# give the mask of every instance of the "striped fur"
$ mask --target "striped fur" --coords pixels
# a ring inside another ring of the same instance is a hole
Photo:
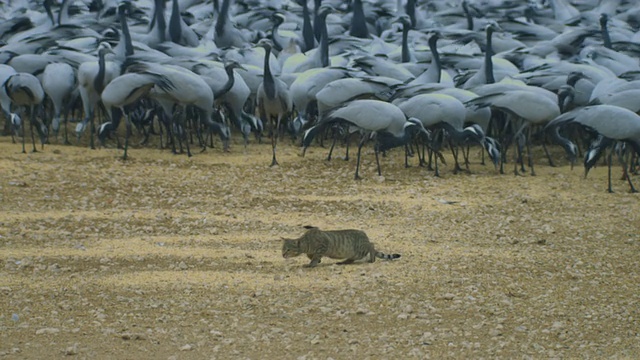
[[[368,236],[363,231],[351,229],[341,230],[323,231],[314,227],[308,227],[307,232],[298,239],[284,239],[282,254],[284,258],[289,258],[298,256],[305,253],[311,261],[306,267],[314,267],[321,262],[322,256],[337,259],[346,259],[336,264],[349,264],[364,258],[368,258],[368,262],[375,262],[376,257],[389,260],[400,258],[400,254],[385,254],[376,250],[373,243],[370,242]]]

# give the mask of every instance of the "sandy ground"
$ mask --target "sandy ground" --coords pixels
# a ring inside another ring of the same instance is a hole
[[[450,160],[440,179],[421,167],[404,168],[401,150],[382,159],[383,178],[376,175],[372,151],[366,150],[361,182],[352,180],[356,160],[325,162],[326,150],[314,146],[303,159],[298,148],[288,143],[280,147],[280,167],[270,168],[270,145],[251,144],[246,150],[236,141],[229,154],[214,148],[190,158],[154,148],[132,149],[130,161],[122,162],[119,150],[52,145],[37,153],[20,154],[20,146],[2,137],[0,151],[0,358],[175,359],[248,359],[637,358],[640,354],[640,196],[628,193],[627,183],[615,179],[613,195],[606,190],[606,167],[599,166],[584,180],[582,168],[548,167],[538,155],[537,177],[500,175],[490,166],[480,166],[477,149],[472,155],[471,173],[452,174]],[[365,230],[381,251],[402,253],[401,260],[340,266],[326,258],[317,269],[302,268],[307,258],[282,259],[280,237],[300,236],[304,224],[329,229],[356,228]]]

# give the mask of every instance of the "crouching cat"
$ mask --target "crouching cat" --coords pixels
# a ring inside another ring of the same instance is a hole
[[[357,260],[363,259],[368,256],[368,262],[375,262],[376,257],[383,259],[391,260],[399,258],[401,254],[385,254],[376,250],[374,246],[363,231],[351,229],[345,230],[340,230],[324,231],[314,227],[304,227],[308,229],[299,239],[284,239],[282,254],[284,258],[289,258],[298,256],[305,253],[311,261],[306,267],[314,267],[320,262],[323,256],[335,259],[346,259],[336,264],[350,264]]]

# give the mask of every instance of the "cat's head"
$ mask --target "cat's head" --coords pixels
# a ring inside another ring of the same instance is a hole
[[[295,257],[301,254],[299,248],[299,244],[298,240],[294,239],[290,239],[282,238],[283,242],[282,253],[283,258],[288,258]]]

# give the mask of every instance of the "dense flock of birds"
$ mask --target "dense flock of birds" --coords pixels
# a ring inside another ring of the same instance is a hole
[[[502,173],[509,149],[516,175],[525,172],[525,153],[531,174],[535,174],[531,144],[542,144],[551,164],[546,144],[561,144],[573,164],[579,156],[584,156],[585,177],[607,148],[610,192],[612,156],[618,157],[631,190],[635,191],[631,180],[640,150],[640,8],[635,0],[396,0],[260,0],[62,0],[13,0],[0,4],[0,103],[5,120],[5,133],[22,138],[22,152],[29,129],[34,152],[37,142],[66,142],[88,137],[91,148],[109,141],[123,147],[125,160],[133,126],[145,143],[151,135],[159,135],[160,146],[191,155],[191,147],[213,147],[216,134],[227,151],[232,131],[240,132],[246,145],[268,135],[272,145],[272,165],[277,164],[276,146],[285,134],[302,143],[304,150],[318,142],[331,141],[328,160],[337,141],[348,143],[350,138],[358,136],[357,179],[362,146],[373,142],[379,172],[378,155],[396,147],[404,147],[406,157],[417,155],[421,165],[435,166],[436,175],[445,146],[454,154],[456,172],[462,168],[457,159],[460,151],[468,167],[469,145],[478,144]],[[122,121],[127,131],[122,145],[116,133]]]

